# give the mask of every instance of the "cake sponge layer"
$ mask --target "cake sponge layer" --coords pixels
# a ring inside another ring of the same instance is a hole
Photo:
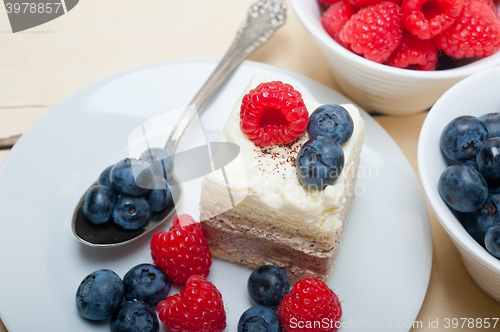
[[[211,248],[213,256],[226,260],[247,265],[253,267],[268,265],[278,266],[284,270],[293,282],[306,277],[317,278],[326,281],[330,273],[341,246],[346,223],[355,191],[351,191],[347,196],[347,201],[340,213],[341,226],[334,231],[330,236],[332,242],[328,244],[328,249],[321,249],[322,245],[315,240],[309,240],[299,236],[289,236],[276,227],[269,228],[261,224],[254,224],[254,218],[249,219],[244,216],[236,216],[233,210],[208,219],[201,219],[201,224]],[[356,171],[358,167],[357,162],[349,173],[349,181],[354,185],[356,181]]]

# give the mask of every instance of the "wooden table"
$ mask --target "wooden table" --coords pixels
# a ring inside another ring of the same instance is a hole
[[[55,20],[24,32],[12,34],[5,11],[0,11],[0,137],[6,137],[24,132],[39,118],[54,105],[83,87],[109,75],[138,66],[172,59],[209,57],[220,58],[231,42],[237,28],[245,16],[247,7],[255,0],[193,0],[189,1],[159,0],[142,1],[136,0],[83,0],[70,12]],[[464,268],[457,250],[430,210],[434,249],[432,273],[426,298],[417,320],[424,322],[423,327],[413,331],[436,331],[428,327],[428,321],[447,318],[491,318],[500,316],[500,305],[477,287]],[[288,12],[288,21],[268,43],[251,56],[250,60],[262,62],[299,73],[338,90],[328,66],[321,54],[290,8]],[[396,141],[408,159],[417,175],[417,141],[426,113],[401,117],[378,115],[374,117]],[[0,150],[0,165],[8,154],[9,150]],[[7,331],[0,321],[0,332]]]

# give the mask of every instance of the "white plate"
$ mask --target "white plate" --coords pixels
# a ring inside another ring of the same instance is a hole
[[[109,331],[109,322],[90,322],[79,316],[75,306],[75,292],[82,279],[95,269],[110,268],[122,276],[132,267],[143,262],[151,262],[149,247],[150,235],[122,247],[105,249],[86,247],[74,237],[71,230],[71,216],[78,199],[105,167],[127,156],[127,137],[133,129],[149,119],[187,104],[217,64],[215,60],[184,60],[151,65],[116,75],[85,88],[59,104],[39,120],[17,143],[0,169],[0,316],[10,332],[35,331]],[[342,301],[345,325],[363,330],[378,330],[407,331],[419,312],[428,286],[432,256],[432,244],[429,220],[425,203],[415,175],[405,157],[392,139],[370,116],[363,112],[366,123],[366,137],[362,155],[361,169],[371,170],[371,176],[361,174],[358,182],[365,190],[365,194],[358,194],[353,204],[340,254],[328,283]],[[348,99],[326,87],[302,76],[263,64],[245,62],[216,96],[202,118],[202,123],[216,135],[222,128],[233,105],[253,75],[257,73],[289,83],[306,96],[323,103],[349,103]],[[214,260],[209,278],[222,292],[228,311],[228,331],[234,331],[241,312],[252,306],[246,291],[246,283],[251,270],[237,264]],[[199,181],[192,181],[184,186],[185,196],[178,211],[195,213],[198,203]]]

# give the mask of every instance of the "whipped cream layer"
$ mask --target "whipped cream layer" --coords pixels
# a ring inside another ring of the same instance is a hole
[[[354,130],[351,139],[343,145],[345,160],[343,172],[335,183],[322,190],[310,190],[302,185],[298,180],[296,166],[296,157],[303,144],[310,138],[306,131],[292,143],[281,145],[273,145],[263,148],[254,145],[240,129],[240,107],[243,96],[262,82],[272,81],[260,75],[253,77],[250,83],[236,103],[222,132],[220,141],[236,143],[240,148],[240,155],[233,161],[224,167],[227,183],[222,172],[214,172],[206,175],[202,182],[202,191],[200,207],[202,220],[206,220],[219,214],[232,215],[236,217],[243,217],[251,222],[272,230],[286,231],[290,236],[328,242],[342,225],[342,211],[354,190],[355,176],[364,135],[364,122],[355,106],[348,104],[341,105],[350,113],[354,123]],[[302,96],[310,115],[320,104],[308,100]],[[232,194],[232,199],[228,199],[228,191]]]

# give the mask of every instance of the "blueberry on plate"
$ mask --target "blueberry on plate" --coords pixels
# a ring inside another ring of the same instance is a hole
[[[161,148],[149,148],[141,154],[140,159],[146,161],[150,165],[153,170],[154,174],[158,177],[165,178],[165,174],[168,177],[172,174],[173,170],[173,161],[171,156],[169,152]]]
[[[122,281],[116,273],[107,269],[101,269],[92,273],[85,277],[79,286],[76,293],[76,306],[79,313],[84,317],[91,320],[103,320],[111,316],[118,307],[122,300],[124,293],[124,286]]]
[[[285,272],[280,268],[269,265],[264,265],[254,270],[249,277],[247,284],[247,289],[252,300],[255,304],[270,307],[277,307],[285,295],[290,289],[290,283],[289,278]]]
[[[89,189],[85,197],[83,205],[83,212],[86,218],[91,222],[95,224],[100,224],[104,223],[109,220],[112,214],[115,201],[115,195],[111,189],[105,186],[101,185],[95,185]]]
[[[102,185],[112,189],[111,177],[110,176],[111,171],[114,166],[115,165],[110,165],[112,166],[107,167],[100,175],[97,182],[100,185]]]
[[[273,310],[269,308],[261,306],[254,306],[243,313],[238,321],[237,332],[281,332],[280,319],[277,313]]]
[[[297,157],[296,163],[298,179],[302,184],[310,189],[322,190],[327,186],[333,184],[341,174],[344,166],[344,153],[342,147],[334,140],[328,137],[320,136],[309,139],[301,148]]]
[[[156,307],[159,302],[166,299],[170,289],[170,281],[163,271],[162,271],[156,266],[149,264],[139,264],[128,271],[123,280],[125,291],[125,298],[130,301],[135,300],[142,301],[152,307]]]
[[[490,139],[491,138],[496,137],[500,137],[500,113],[490,113],[481,116],[478,118],[486,127],[488,131]]]
[[[479,171],[490,185],[498,185],[500,182],[500,138],[496,137],[488,140],[482,144],[477,155],[477,162]]]
[[[310,115],[309,122],[307,129],[310,136],[312,137],[323,136],[331,138],[336,141],[341,145],[345,144],[351,138],[354,128],[354,123],[348,111],[342,106],[333,104],[321,105]]]
[[[497,224],[489,229],[485,237],[485,243],[487,251],[491,254],[497,258],[500,258],[500,224]]]
[[[442,199],[453,209],[460,212],[473,212],[477,210],[486,202],[488,195],[488,189],[487,184],[482,175],[470,166],[456,165],[452,165],[445,169],[441,175],[438,182],[438,191]]]
[[[118,195],[115,205],[112,216],[115,223],[125,229],[129,230],[133,230],[138,229],[143,226],[148,222],[150,215],[150,209],[148,203],[144,197],[135,197],[122,195]]]
[[[482,143],[488,139],[488,132],[484,124],[475,117],[471,116],[461,116],[451,121],[444,129],[441,135],[440,142],[441,149],[447,158],[457,161],[462,161],[474,158]]]
[[[155,332],[159,331],[159,322],[155,311],[145,303],[137,301],[130,301],[122,304],[114,313],[110,321],[111,332]]]
[[[115,164],[110,173],[112,185],[116,190],[123,194],[131,196],[141,196],[146,194],[152,187],[154,180],[154,172],[146,161],[127,158]]]
[[[170,189],[167,182],[163,178],[155,177],[153,188],[146,194],[146,198],[149,204],[151,211],[156,212],[162,211],[169,203],[172,198]]]
[[[482,231],[485,233],[489,230],[488,229],[497,224],[500,223],[500,210],[499,212],[500,204],[500,194],[490,194],[485,204],[478,210],[477,217],[477,222]]]

